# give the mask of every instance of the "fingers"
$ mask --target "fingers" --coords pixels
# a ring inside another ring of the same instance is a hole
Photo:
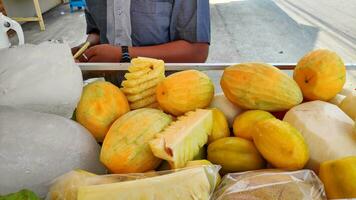
[[[75,54],[79,49],[79,47],[74,47],[71,49],[72,55],[76,55]]]
[[[102,58],[101,60],[99,56],[94,56],[90,58],[88,62],[102,62]]]
[[[90,48],[83,53],[79,58],[79,61],[82,62],[91,62],[91,58],[95,56],[97,51],[96,52],[96,47],[91,47],[93,48]]]

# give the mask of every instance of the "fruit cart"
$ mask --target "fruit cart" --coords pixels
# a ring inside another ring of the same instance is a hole
[[[84,80],[92,78],[103,77],[107,80],[118,85],[123,79],[125,73],[127,69],[130,64],[122,63],[118,64],[116,63],[80,63],[79,65],[83,73]],[[232,65],[234,63],[202,63],[198,64],[194,63],[173,63],[171,64],[166,64],[166,73],[169,74],[179,71],[191,69],[194,69],[207,72],[207,73],[212,79],[217,90],[216,93],[222,92],[219,85],[220,78],[225,67]],[[356,89],[356,63],[346,63],[347,73],[347,79],[345,85],[346,88]],[[270,63],[290,75],[293,75],[293,70],[297,63]]]
[[[136,58],[130,63],[80,63],[78,68],[69,51],[62,51],[63,55],[47,54],[49,61],[44,64],[22,66],[21,70],[6,71],[2,73],[4,89],[0,88],[5,105],[19,104],[34,110],[19,109],[5,106],[0,111],[0,133],[14,140],[0,140],[0,148],[18,146],[25,147],[20,150],[24,158],[33,156],[35,161],[17,169],[3,165],[0,175],[6,178],[10,174],[18,175],[18,183],[10,188],[29,188],[43,197],[47,195],[49,199],[73,191],[74,199],[110,199],[114,196],[119,196],[123,199],[141,199],[146,196],[159,195],[163,199],[191,199],[183,197],[199,197],[194,199],[216,199],[248,195],[262,195],[264,199],[276,199],[272,196],[283,194],[283,199],[326,199],[322,182],[317,177],[316,163],[323,163],[320,149],[334,155],[342,154],[342,159],[338,160],[333,157],[327,160],[320,177],[326,179],[343,167],[356,163],[356,157],[347,158],[349,152],[356,155],[352,133],[356,131],[354,120],[347,116],[354,104],[349,102],[343,110],[334,102],[312,101],[303,103],[303,94],[296,81],[289,77],[298,71],[295,63],[271,63],[279,69],[264,63],[245,63],[231,67],[232,63],[169,63],[149,58]],[[346,68],[346,84],[344,65],[331,68],[324,79],[342,83],[345,92],[356,90],[356,63],[347,63]],[[10,90],[19,83],[18,77],[27,77],[27,85],[18,85],[19,89],[31,85],[31,94],[22,94],[20,90]],[[44,184],[34,187],[21,179],[28,176],[38,179],[40,173]],[[236,191],[241,185],[246,185],[246,181],[252,183],[252,187],[263,185],[264,189],[256,191]],[[330,181],[325,186],[331,193],[337,189],[336,184],[348,186],[350,182]],[[13,60],[19,59],[9,49],[7,53],[9,69],[15,68]],[[48,163],[57,163],[59,159],[63,160],[65,171],[52,165],[43,165],[43,159]],[[9,151],[5,149],[1,154],[7,153],[11,159],[18,160],[17,149]],[[40,101],[41,107],[34,107],[39,100],[36,96],[56,97]],[[39,68],[44,75],[40,79],[28,79],[38,74]],[[340,85],[334,95],[345,96]],[[356,177],[354,171],[346,169],[344,174]],[[65,58],[69,58],[60,62],[50,59],[57,56]],[[329,90],[328,85],[319,83],[326,94]],[[31,138],[22,139],[29,132],[37,133]],[[43,56],[43,51],[33,49],[34,54]],[[248,130],[249,134],[237,132],[236,128]],[[253,178],[256,173],[265,176],[257,180]],[[32,145],[19,145],[13,141],[25,142]],[[343,76],[331,74],[340,69]],[[76,182],[79,177],[79,182],[70,189],[71,181]],[[235,100],[246,99],[240,106]],[[135,108],[137,101],[146,103]],[[19,92],[18,96],[11,97],[12,92]],[[117,116],[109,119],[113,110]],[[301,84],[310,80],[303,77]],[[271,165],[278,171],[270,172]],[[312,137],[302,137],[302,132]],[[107,81],[92,81],[103,78]],[[241,123],[235,127],[235,121]],[[82,169],[72,171],[67,169]],[[260,169],[267,171],[253,171]]]

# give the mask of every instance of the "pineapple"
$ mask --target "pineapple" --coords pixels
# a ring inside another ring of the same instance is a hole
[[[157,85],[165,78],[165,69],[163,61],[149,58],[140,57],[132,60],[131,65],[128,69],[129,72],[125,74],[126,80],[122,82],[122,90],[125,94],[130,104],[131,109],[137,109],[145,107],[151,107],[158,108],[158,105],[155,94]]]

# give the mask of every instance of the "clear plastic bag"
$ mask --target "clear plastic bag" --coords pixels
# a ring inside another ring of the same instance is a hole
[[[104,200],[170,200],[209,200],[217,184],[218,178],[218,172],[221,166],[207,165],[174,170],[162,171],[154,171],[146,173],[126,174],[120,174],[104,175],[100,176],[79,170],[70,172],[54,180],[51,186],[48,194],[46,200]]]
[[[213,195],[212,200],[271,200],[275,199],[282,200],[324,200],[326,197],[323,185],[313,171],[309,170],[304,170],[288,172],[276,170],[261,170],[257,171],[252,171],[240,173],[227,174],[223,179],[222,182]]]

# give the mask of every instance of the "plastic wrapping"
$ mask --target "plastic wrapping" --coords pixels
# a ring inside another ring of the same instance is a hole
[[[223,179],[222,182],[215,192],[212,198],[214,200],[270,200],[274,199],[283,200],[324,200],[326,197],[323,185],[313,171],[309,170],[304,170],[289,172],[274,170],[261,170],[257,171],[252,171],[240,173],[227,174]]]
[[[0,105],[13,106],[13,107],[59,115],[68,118],[70,118],[81,96],[83,84],[83,80],[81,70],[75,62],[71,53],[69,46],[65,44],[54,44],[48,42],[38,45],[25,45],[14,48],[4,49],[0,50]]]
[[[221,166],[207,165],[174,170],[162,171],[154,171],[145,173],[123,174],[116,174],[100,176],[83,171],[72,171],[56,179],[52,184],[46,200],[92,200],[96,199],[105,200],[139,200],[143,199],[148,200],[199,200],[209,200],[218,182],[218,172]]]

